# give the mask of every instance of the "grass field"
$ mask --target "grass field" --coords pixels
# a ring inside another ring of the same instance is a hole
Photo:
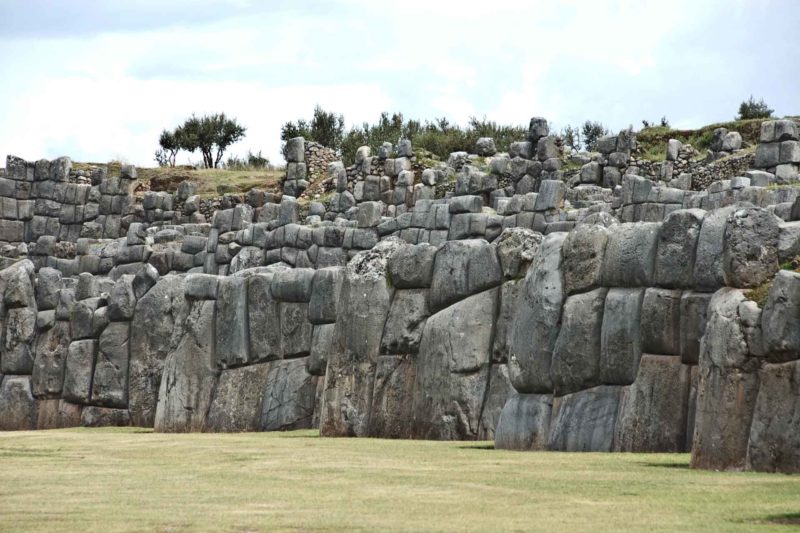
[[[141,429],[78,429],[0,434],[0,531],[162,531],[461,530],[636,531],[788,531],[800,517],[800,476],[696,471],[688,468],[689,455],[525,453],[492,450],[491,443],[401,441],[362,439],[320,439],[315,431],[249,434],[157,434]]]

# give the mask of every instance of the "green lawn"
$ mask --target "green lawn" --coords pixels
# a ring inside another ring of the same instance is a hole
[[[0,434],[0,531],[160,531],[387,530],[503,530],[596,531],[601,530],[680,531],[787,530],[792,526],[774,524],[800,520],[800,476],[746,473],[718,473],[688,469],[688,455],[526,453],[493,450],[490,443],[399,441],[363,439],[320,439],[315,431],[249,434],[157,434],[141,429],[78,429]]]

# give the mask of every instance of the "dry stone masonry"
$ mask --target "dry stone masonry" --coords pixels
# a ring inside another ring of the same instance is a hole
[[[165,432],[319,429],[323,436],[441,439],[493,439],[497,448],[525,450],[691,452],[695,468],[800,472],[800,240],[798,124],[789,120],[765,121],[751,166],[730,177],[731,167],[711,166],[737,156],[742,141],[736,132],[715,132],[715,157],[703,168],[702,181],[719,172],[707,185],[698,186],[685,147],[670,141],[658,180],[639,175],[635,135],[628,130],[599,139],[599,152],[586,157],[578,171],[562,169],[567,159],[544,119],[533,118],[527,138],[498,154],[492,139],[480,139],[473,154],[453,153],[448,162],[424,169],[406,140],[383,145],[377,155],[362,147],[353,168],[327,159],[299,138],[287,142],[287,175],[280,194],[253,189],[244,197],[224,196],[213,212],[203,213],[194,183],[183,182],[175,193],[149,191],[139,204],[131,194],[136,172],[128,166],[117,176],[72,171],[70,159],[30,162],[10,156],[0,182],[0,251],[0,430],[135,424]],[[310,202],[302,193],[320,178],[330,184],[330,193]],[[309,155],[325,175],[309,179]]]

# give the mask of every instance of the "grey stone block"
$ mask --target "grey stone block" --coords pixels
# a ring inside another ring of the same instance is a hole
[[[644,355],[641,360],[636,380],[624,396],[616,425],[616,432],[614,450],[626,452],[646,452],[675,453],[688,451],[686,447],[687,422],[689,405],[690,367],[681,363],[680,357]]]
[[[599,372],[601,382],[610,385],[629,385],[634,381],[642,353],[640,329],[641,312],[644,289],[611,288],[606,295],[600,339],[600,349]]]
[[[224,277],[219,280],[217,299],[216,328],[216,361],[220,368],[232,367],[244,364],[250,361],[249,346],[247,279],[236,277]]]
[[[681,291],[655,288],[648,288],[645,292],[642,307],[641,326],[642,348],[645,353],[664,355],[678,355],[680,351],[680,323]]]
[[[381,349],[384,354],[417,354],[425,322],[429,315],[427,290],[421,289],[395,291],[382,335]]]
[[[606,248],[603,266],[603,283],[608,286],[621,286],[625,287],[648,286],[653,284],[654,263],[657,251],[657,245],[660,225],[655,223],[628,223],[612,226],[609,230],[609,239]]]
[[[508,364],[512,382],[516,390],[523,393],[545,393],[552,392],[552,381],[550,377],[552,354],[560,328],[563,301],[566,297],[563,288],[561,269],[561,253],[566,234],[558,233],[546,236],[525,278],[521,292],[516,316],[512,326],[510,351]]]
[[[484,240],[449,241],[436,253],[430,294],[430,309],[435,312],[458,300],[486,289],[499,285],[502,281],[502,270],[494,247]]]
[[[655,284],[669,288],[690,288],[695,285],[694,274],[694,267],[697,244],[705,213],[699,209],[676,210],[667,216],[660,228],[657,254],[655,264]]]
[[[116,408],[126,408],[128,399],[129,336],[130,332],[130,322],[111,322],[100,335],[92,385],[92,402],[100,406]]]
[[[775,277],[761,316],[761,328],[767,354],[770,361],[779,362],[800,359],[800,274],[786,270],[780,270]]]
[[[430,287],[432,282],[434,262],[438,248],[427,244],[400,246],[389,258],[387,265],[389,278],[393,286],[399,289],[422,288]]]
[[[548,448],[557,451],[607,452],[612,450],[614,439],[614,432],[619,404],[624,394],[625,387],[611,386],[601,386],[560,397],[554,397],[548,442]]]
[[[726,285],[745,288],[756,287],[773,276],[778,269],[778,256],[777,251],[780,220],[767,210],[753,207],[737,209],[728,218],[723,241],[723,269]]]
[[[608,289],[600,288],[589,292],[568,297],[564,304],[561,328],[553,350],[551,373],[555,395],[563,395],[573,393],[599,384],[600,341],[605,297]]]

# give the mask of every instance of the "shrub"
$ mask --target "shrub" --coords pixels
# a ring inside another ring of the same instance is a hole
[[[756,102],[754,98],[751,94],[749,100],[741,102],[738,115],[736,120],[766,118],[770,118],[774,110],[768,107],[763,98]]]
[[[587,150],[592,151],[596,149],[598,139],[603,136],[609,133],[608,129],[599,122],[586,120],[582,127],[582,134],[584,143]]]

